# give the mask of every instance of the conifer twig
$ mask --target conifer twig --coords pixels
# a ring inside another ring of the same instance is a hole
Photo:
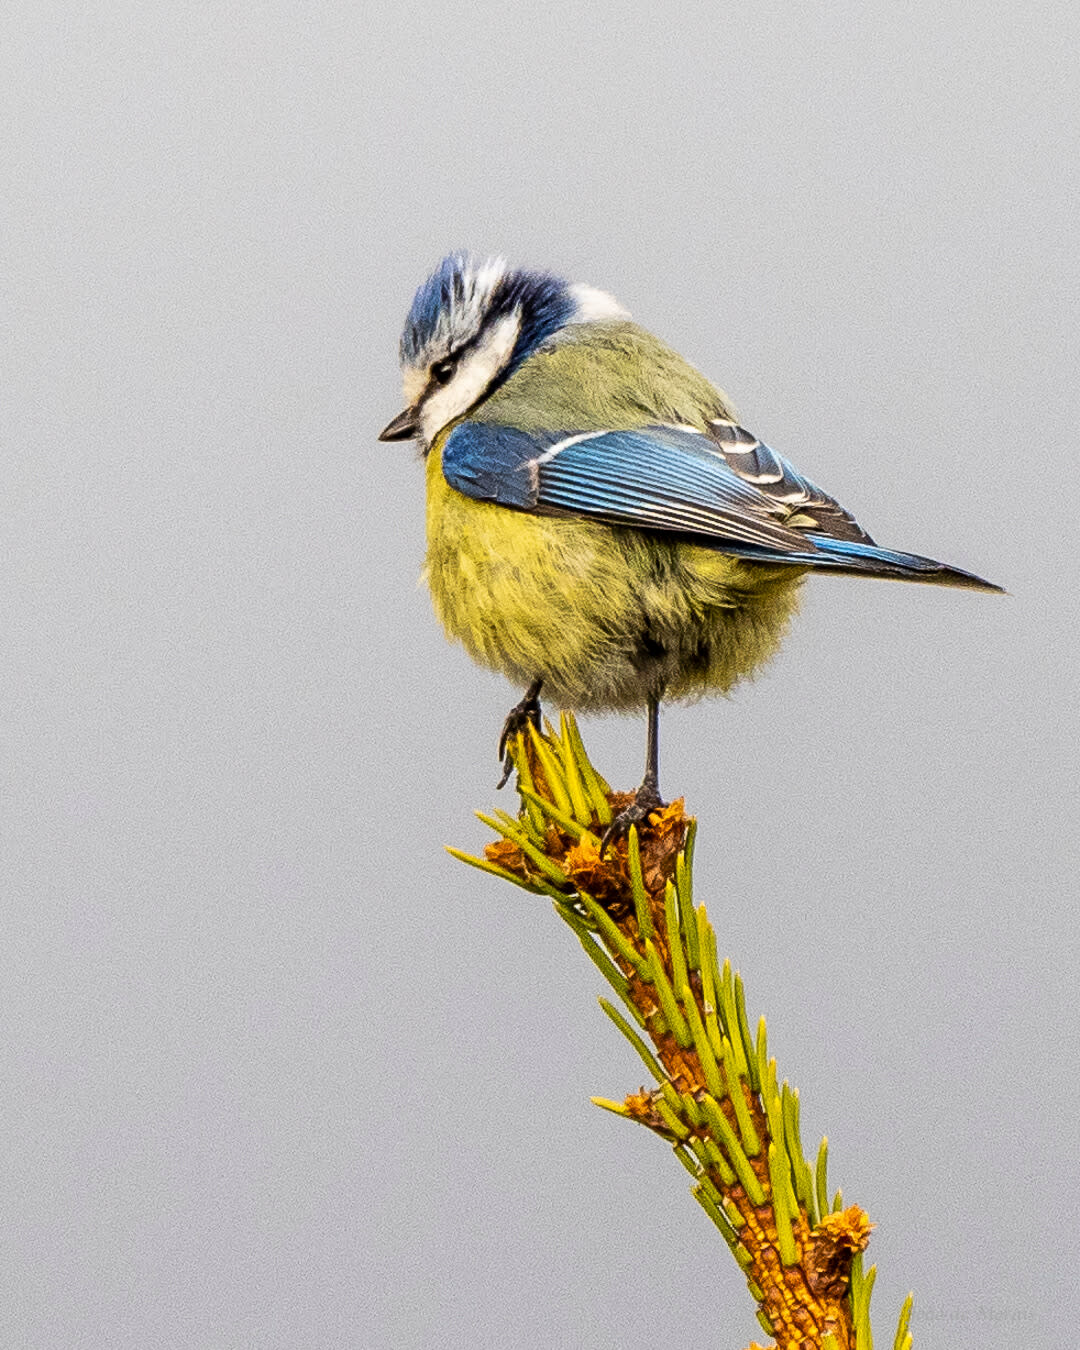
[[[602,997],[600,1005],[637,1054],[656,1083],[617,1102],[594,1097],[595,1104],[644,1126],[668,1141],[693,1180],[692,1193],[718,1230],[744,1274],[761,1324],[780,1350],[872,1350],[869,1310],[875,1267],[864,1272],[862,1258],[873,1225],[858,1206],[828,1201],[827,1142],[824,1138],[812,1164],[804,1155],[800,1136],[798,1091],[778,1079],[776,1061],[769,1054],[764,1017],[751,1034],[741,976],[718,954],[716,936],[704,905],[694,905],[692,867],[695,821],[685,815],[681,799],[653,813],[645,825],[601,852],[599,840],[610,821],[632,798],[611,790],[589,761],[573,717],[563,716],[559,729],[520,737],[512,748],[522,806],[517,818],[501,812],[479,817],[500,836],[479,859],[452,849],[453,856],[528,890],[548,895],[622,1006]],[[911,1350],[910,1295],[901,1312],[893,1350]]]

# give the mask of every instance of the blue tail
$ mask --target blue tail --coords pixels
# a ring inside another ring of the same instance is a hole
[[[866,574],[894,579],[952,586],[1003,594],[1002,588],[976,575],[941,562],[917,555],[880,548],[875,545],[834,539],[823,535],[809,534],[817,553],[810,565],[834,570]]]
[[[739,548],[722,545],[723,551],[765,561],[783,563],[842,574],[875,576],[881,578],[965,588],[988,592],[1005,593],[1002,588],[975,575],[947,564],[917,555],[881,548],[865,542],[842,540],[819,534],[807,533],[807,540],[815,546],[812,552],[783,553],[749,547]]]

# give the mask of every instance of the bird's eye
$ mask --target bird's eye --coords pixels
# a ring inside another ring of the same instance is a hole
[[[456,359],[449,357],[434,363],[431,367],[431,375],[435,382],[441,385],[447,384],[453,376],[456,366]]]

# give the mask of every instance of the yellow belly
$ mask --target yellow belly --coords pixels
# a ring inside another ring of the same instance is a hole
[[[671,698],[693,697],[709,690],[725,693],[738,680],[755,672],[775,652],[795,607],[803,573],[797,568],[745,562],[709,549],[583,520],[536,516],[465,497],[445,483],[438,446],[427,459],[427,577],[438,616],[451,637],[461,642],[478,663],[502,672],[520,687],[542,676],[546,695],[562,707],[584,710],[637,710],[653,694]]]

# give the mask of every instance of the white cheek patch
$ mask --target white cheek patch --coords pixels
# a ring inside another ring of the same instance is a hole
[[[420,426],[424,441],[430,445],[440,430],[450,422],[466,413],[483,395],[501,370],[508,364],[521,329],[520,315],[515,312],[498,320],[479,343],[464,356],[448,384],[433,391],[422,404],[420,412]]]

